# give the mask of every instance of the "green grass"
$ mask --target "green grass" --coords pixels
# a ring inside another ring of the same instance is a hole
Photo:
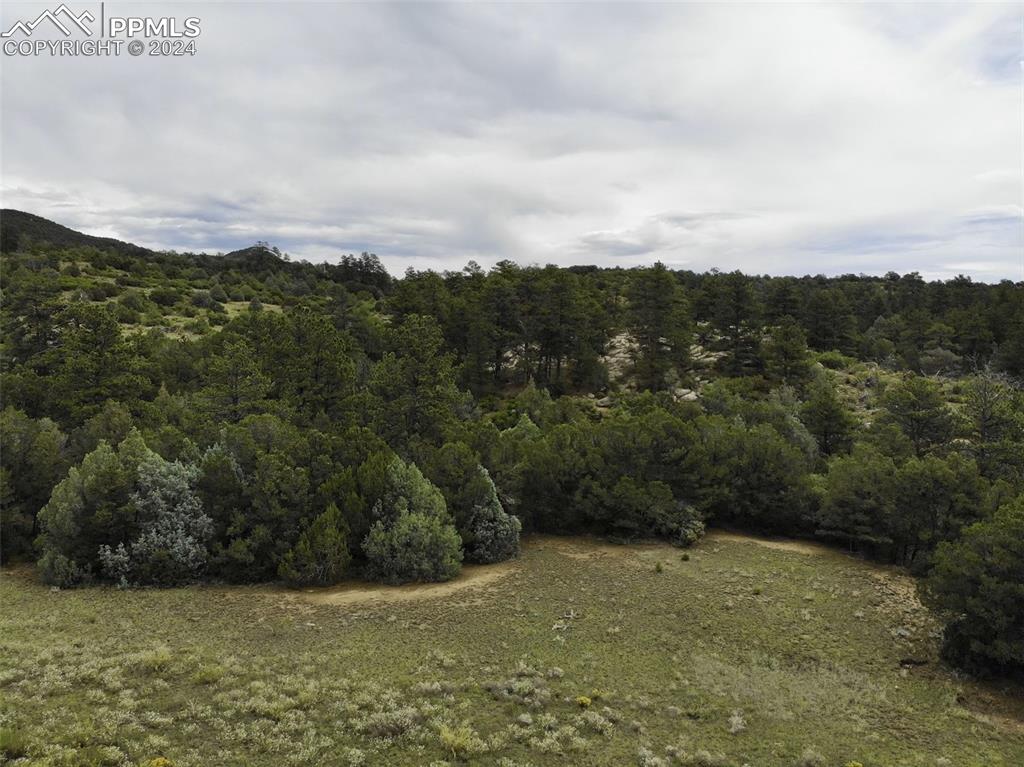
[[[56,592],[36,582],[29,570],[5,571],[0,582],[0,727],[25,755],[12,764],[139,764],[163,756],[176,765],[627,765],[714,764],[763,767],[860,762],[866,767],[992,767],[1024,764],[1024,703],[1018,696],[957,678],[936,659],[935,622],[916,602],[909,579],[833,552],[780,550],[726,535],[711,536],[682,560],[678,551],[658,545],[619,547],[572,539],[535,538],[501,578],[479,578],[466,586],[384,592],[384,599],[328,604],[311,601],[317,594],[266,587],[200,587],[170,590],[123,591],[101,588]],[[906,657],[928,663],[902,669]]]

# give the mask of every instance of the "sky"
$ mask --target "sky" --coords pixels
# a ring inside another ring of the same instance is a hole
[[[468,261],[638,266],[660,261],[672,268],[798,275],[918,271],[928,279],[1024,280],[1024,4],[555,4],[119,3],[105,3],[107,16],[197,16],[202,22],[194,57],[0,57],[0,202],[80,230],[160,249],[230,251],[265,239],[300,260],[331,261],[346,253],[375,252],[396,275],[408,268],[461,269]],[[57,5],[5,3],[0,8],[3,29]],[[76,13],[100,4],[68,2]]]

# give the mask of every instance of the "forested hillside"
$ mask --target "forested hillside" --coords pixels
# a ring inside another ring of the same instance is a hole
[[[1020,671],[1024,662],[1024,283],[926,282],[918,274],[797,278],[645,268],[521,266],[504,260],[487,272],[472,262],[460,272],[409,272],[394,280],[374,255],[346,256],[336,264],[297,263],[265,243],[224,255],[165,253],[81,235],[27,214],[5,210],[0,221],[3,284],[2,549],[4,560],[37,559],[43,578],[61,587],[99,582],[170,585],[206,579],[240,582],[281,579],[293,584],[332,583],[349,573],[389,582],[446,580],[465,562],[497,562],[517,555],[520,532],[591,533],[619,540],[658,537],[685,547],[713,525],[821,539],[874,558],[906,565],[923,577],[928,600],[948,615],[948,656],[976,670]]]

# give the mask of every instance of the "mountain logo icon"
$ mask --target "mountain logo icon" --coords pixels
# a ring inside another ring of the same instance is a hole
[[[95,22],[95,16],[87,10],[77,16],[63,3],[54,10],[46,10],[33,21],[27,22],[19,20],[7,31],[3,33],[0,37],[7,38],[14,36],[16,31],[21,31],[26,37],[31,36],[36,27],[40,25],[44,20],[48,20],[54,25],[67,37],[72,34],[71,29],[62,22],[62,16],[65,22],[70,22],[76,26],[88,36],[93,35],[92,31],[85,22]]]

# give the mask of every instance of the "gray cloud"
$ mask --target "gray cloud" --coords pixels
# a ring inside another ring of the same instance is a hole
[[[276,3],[107,3],[108,12],[202,18],[196,58],[5,59],[0,76],[0,177],[4,206],[23,208],[90,232],[165,248],[229,250],[263,238],[312,261],[371,249],[391,268],[459,268],[468,260],[616,264],[663,262],[678,266],[783,273],[918,271],[935,278],[964,271],[980,279],[1024,278],[1021,183],[1020,8],[1011,6],[503,5]],[[0,22],[37,15],[46,5],[5,3]]]

